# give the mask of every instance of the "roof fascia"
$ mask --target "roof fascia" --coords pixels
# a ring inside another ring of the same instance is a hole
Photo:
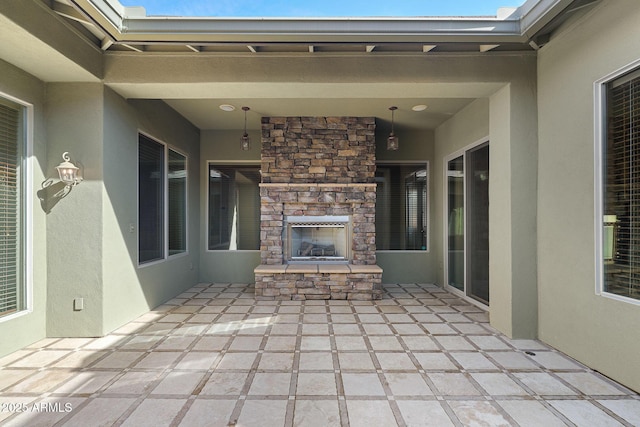
[[[432,40],[443,41],[448,38],[452,41],[493,40],[500,42],[522,42],[518,21],[486,18],[282,18],[196,18],[132,17],[125,19],[123,23],[122,38],[131,41],[187,41],[252,43],[257,42],[319,43],[326,42],[403,42],[415,41],[426,42]]]
[[[512,14],[503,18],[483,17],[427,17],[359,18],[355,17],[333,18],[229,18],[207,17],[169,17],[147,16],[144,7],[125,7],[117,0],[70,0],[117,42],[227,42],[250,43],[258,41],[300,43],[317,42],[406,42],[453,41],[466,42],[479,41],[512,42],[526,42],[566,8],[574,0],[528,0]]]
[[[91,19],[94,24],[101,28],[115,40],[119,39],[122,32],[124,19],[128,16],[145,16],[146,13],[144,7],[125,7],[117,0],[69,0],[85,13],[85,15]]]
[[[527,39],[531,39],[541,30],[555,18],[563,12],[574,0],[528,0],[516,11],[519,15],[521,24],[521,32]]]

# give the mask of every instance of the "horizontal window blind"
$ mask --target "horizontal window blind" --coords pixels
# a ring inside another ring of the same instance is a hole
[[[426,164],[389,164],[379,163],[376,167],[376,246],[378,250],[427,250],[428,213],[428,172]]]
[[[604,194],[605,238],[605,291],[633,298],[640,299],[640,77],[637,71],[621,77],[609,83],[607,89],[607,143],[605,149],[605,189]]]
[[[139,243],[139,262],[144,263],[164,258],[164,205],[165,173],[164,146],[140,134],[139,141],[139,182]]]
[[[21,240],[20,219],[20,182],[19,175],[21,158],[20,154],[19,133],[19,127],[20,110],[0,103],[0,316],[10,314],[21,309],[20,305],[21,287],[20,280],[20,244]]]

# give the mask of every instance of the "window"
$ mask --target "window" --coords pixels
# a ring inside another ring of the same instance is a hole
[[[25,272],[24,268],[25,262],[25,228],[24,224],[25,214],[25,206],[24,187],[25,175],[23,166],[25,162],[23,120],[24,107],[9,101],[0,98],[0,274],[0,318],[26,309]]]
[[[138,186],[139,240],[139,263],[142,264],[163,259],[167,256],[186,252],[186,236],[187,230],[186,211],[187,201],[186,197],[187,187],[186,181],[187,169],[185,156],[146,136],[141,134],[139,140],[138,170],[139,174]]]
[[[220,165],[210,164],[208,172],[209,179],[208,250],[258,250],[260,246],[260,196],[259,191],[260,173],[258,165]]]
[[[186,157],[170,149],[168,151],[168,205],[168,247],[170,255],[186,252],[187,238],[186,234],[187,228],[186,208],[187,196],[187,170]]]
[[[603,264],[603,291],[610,294],[640,300],[640,68],[602,83],[602,92],[605,98],[604,103],[606,121],[602,136],[602,182],[603,186],[602,205],[601,257]]]
[[[378,163],[376,170],[377,193],[376,198],[376,245],[378,250],[427,250],[428,214],[428,168],[426,164],[392,164]]]

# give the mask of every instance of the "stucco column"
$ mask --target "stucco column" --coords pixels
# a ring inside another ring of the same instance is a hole
[[[51,187],[57,191],[62,189],[55,168],[62,160],[62,152],[69,152],[73,161],[81,167],[84,181],[74,188],[63,198],[50,191],[40,191],[38,195],[42,202],[38,208],[46,211],[47,219],[47,337],[80,337],[101,336],[103,332],[103,305],[102,206],[103,90],[102,85],[93,83],[56,83],[47,85],[46,115],[47,127],[47,159],[46,176],[55,182]],[[74,310],[74,298],[82,298],[84,303],[83,310]]]
[[[536,227],[537,199],[537,124],[536,94],[534,84],[513,83],[503,88],[490,97],[490,168],[491,172],[490,201],[490,320],[492,326],[513,338],[535,338],[537,334],[537,246]]]

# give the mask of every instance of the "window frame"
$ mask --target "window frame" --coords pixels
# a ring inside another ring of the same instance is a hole
[[[607,85],[626,74],[640,71],[640,58],[596,80],[593,85],[594,95],[594,198],[595,202],[594,216],[595,246],[594,250],[595,262],[595,293],[599,296],[634,305],[640,306],[640,299],[633,298],[612,293],[605,290],[604,265],[604,253],[603,249],[604,239],[604,229],[603,225],[606,169],[605,158],[605,153],[607,141],[607,108],[608,94]]]
[[[211,166],[228,166],[232,167],[251,166],[257,166],[259,170],[261,166],[261,160],[206,160],[205,179],[206,190],[204,195],[205,213],[205,220],[206,238],[204,239],[204,249],[206,253],[241,253],[260,252],[260,249],[238,249],[234,250],[228,249],[210,249],[209,243],[210,223],[210,202],[209,198],[210,194],[210,178],[209,173]],[[260,222],[260,213],[257,220]],[[258,192],[259,190],[259,183],[258,185]]]
[[[376,253],[389,253],[393,254],[410,253],[423,253],[427,254],[431,253],[431,243],[432,239],[431,232],[431,223],[432,217],[430,212],[431,208],[431,199],[432,195],[431,184],[431,166],[429,160],[378,160],[376,162],[376,171],[379,166],[389,165],[392,166],[424,166],[426,170],[426,189],[427,193],[426,198],[426,222],[427,226],[426,237],[426,249],[376,249]],[[376,197],[376,204],[378,203]]]
[[[24,301],[21,307],[17,308],[16,312],[0,317],[0,324],[33,313],[33,243],[34,235],[33,230],[34,184],[33,151],[34,127],[34,105],[16,97],[0,91],[0,102],[7,101],[21,107],[18,126],[21,130],[22,152],[21,165],[23,169],[20,175],[22,182],[22,198],[21,202],[23,230],[20,237],[23,243],[21,266],[23,280],[16,286],[20,286]]]
[[[138,131],[138,148],[136,160],[137,177],[136,186],[137,202],[137,264],[138,268],[142,268],[158,264],[169,260],[189,255],[189,156],[183,151],[144,131]],[[161,258],[140,262],[140,186],[139,173],[140,169],[139,146],[141,136],[163,147],[163,165],[164,169],[162,218],[163,222],[163,252]],[[169,244],[169,150],[184,157],[186,174],[185,177],[185,197],[184,201],[185,209],[185,250],[174,254],[170,254]]]

